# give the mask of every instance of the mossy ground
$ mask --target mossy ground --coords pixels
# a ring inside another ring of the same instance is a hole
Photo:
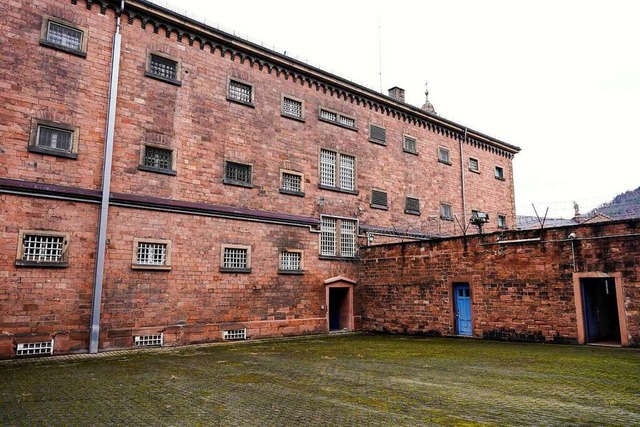
[[[212,345],[150,351],[133,351],[98,357],[70,357],[0,362],[0,425],[169,425],[173,426],[246,425],[508,425],[640,425],[640,351],[624,349],[492,342],[487,341],[369,335],[343,335],[252,342],[230,345]]]

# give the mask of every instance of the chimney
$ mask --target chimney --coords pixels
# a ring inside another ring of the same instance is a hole
[[[399,87],[395,86],[389,89],[389,96],[392,98],[404,103],[405,101],[405,90]]]

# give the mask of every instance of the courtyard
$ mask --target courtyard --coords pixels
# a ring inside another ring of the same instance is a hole
[[[32,425],[72,426],[77,425],[177,426],[354,425],[618,425],[623,426],[640,425],[640,351],[633,349],[512,343],[442,338],[412,338],[400,336],[349,334],[178,347],[7,361],[0,361],[0,424],[9,426]]]

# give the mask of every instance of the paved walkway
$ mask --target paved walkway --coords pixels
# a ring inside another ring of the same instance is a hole
[[[485,341],[369,335],[344,335],[194,346],[175,349],[131,350],[88,355],[76,355],[0,362],[0,425],[111,426],[171,426],[370,425],[374,426],[405,425],[640,425],[640,350],[489,342]]]

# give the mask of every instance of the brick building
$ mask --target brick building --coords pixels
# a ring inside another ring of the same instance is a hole
[[[82,351],[162,343],[172,345],[230,338],[302,334],[360,327],[356,293],[359,248],[372,243],[460,234],[469,221],[487,218],[485,232],[515,227],[512,158],[519,148],[437,116],[427,103],[424,110],[405,103],[403,90],[396,87],[384,95],[142,0],[39,0],[1,2],[0,76],[0,355]]]

